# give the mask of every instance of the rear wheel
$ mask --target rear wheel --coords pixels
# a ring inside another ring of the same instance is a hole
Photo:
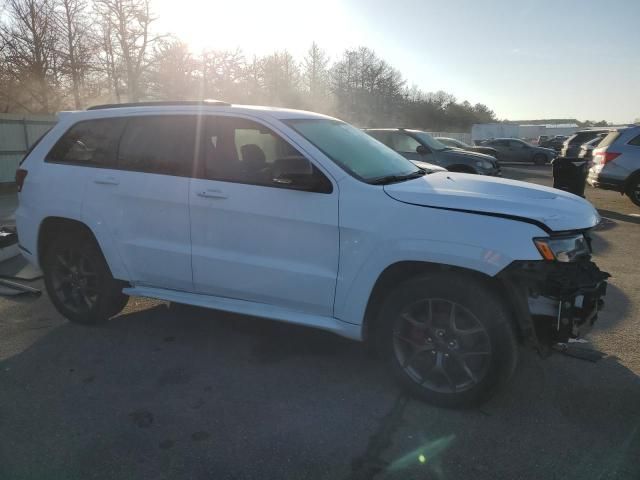
[[[444,407],[466,407],[479,404],[488,399],[496,389],[511,377],[517,362],[517,345],[505,307],[486,285],[470,276],[453,272],[444,272],[411,279],[399,286],[385,301],[380,318],[379,343],[389,360],[393,374],[407,390],[427,402]]]
[[[640,175],[636,175],[635,177],[631,179],[627,187],[626,193],[629,198],[635,205],[640,207]]]
[[[547,158],[545,155],[541,154],[537,154],[533,157],[533,161],[535,165],[543,165],[547,163]]]
[[[50,298],[57,310],[70,321],[85,324],[94,324],[104,321],[120,312],[128,302],[128,296],[122,293],[123,283],[114,279],[104,258],[94,239],[89,234],[78,234],[74,235],[63,235],[55,238],[45,252],[43,262],[43,269],[45,285]]]

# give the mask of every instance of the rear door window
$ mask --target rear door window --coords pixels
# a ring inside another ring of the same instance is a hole
[[[398,152],[405,153],[416,153],[417,149],[421,144],[417,140],[410,136],[404,133],[394,132],[392,136],[393,149]]]
[[[46,162],[63,163],[94,167],[111,167],[115,165],[118,143],[126,121],[120,118],[115,119],[104,119],[84,121],[75,124],[64,134],[47,155]]]
[[[392,145],[390,137],[390,132],[388,131],[367,131],[366,133],[368,134],[377,140],[383,143],[392,149]]]
[[[149,116],[130,118],[128,122],[120,144],[118,159],[118,169],[176,176],[191,176],[198,149],[196,143],[197,118],[193,115],[167,115],[165,116]]]

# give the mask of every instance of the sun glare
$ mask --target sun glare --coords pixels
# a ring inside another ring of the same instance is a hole
[[[354,38],[353,29],[347,23],[347,16],[339,0],[326,0],[314,4],[293,0],[263,1],[265,0],[221,1],[186,0],[176,2],[175,0],[161,0],[156,3],[159,25],[189,44],[195,53],[205,49],[231,49],[240,48],[247,53],[259,55],[286,48],[294,54],[303,53],[314,40],[322,44],[327,50],[338,50],[351,43],[358,43],[360,39]]]

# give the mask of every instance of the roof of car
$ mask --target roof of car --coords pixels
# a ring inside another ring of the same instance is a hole
[[[244,105],[233,105],[225,102],[213,101],[194,102],[188,101],[178,101],[176,102],[145,102],[121,104],[113,104],[93,106],[84,111],[60,112],[62,116],[71,115],[89,119],[94,118],[125,116],[136,114],[156,112],[161,113],[184,113],[197,112],[242,113],[257,117],[269,117],[281,120],[286,119],[334,119],[332,117],[318,113],[308,111],[266,106]]]

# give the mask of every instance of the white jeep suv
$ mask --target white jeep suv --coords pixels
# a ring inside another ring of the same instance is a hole
[[[519,343],[527,341],[545,353],[552,344],[581,334],[594,323],[609,276],[591,263],[589,232],[600,220],[590,203],[569,193],[521,182],[450,172],[427,173],[364,132],[334,118],[303,111],[230,105],[220,102],[165,102],[94,107],[82,112],[61,113],[57,124],[28,155],[15,175],[21,194],[16,217],[21,251],[28,260],[42,268],[51,302],[70,321],[88,324],[104,321],[120,312],[131,294],[316,327],[365,342],[389,359],[391,370],[406,387],[427,401],[443,406],[465,406],[484,400],[515,371]]]

